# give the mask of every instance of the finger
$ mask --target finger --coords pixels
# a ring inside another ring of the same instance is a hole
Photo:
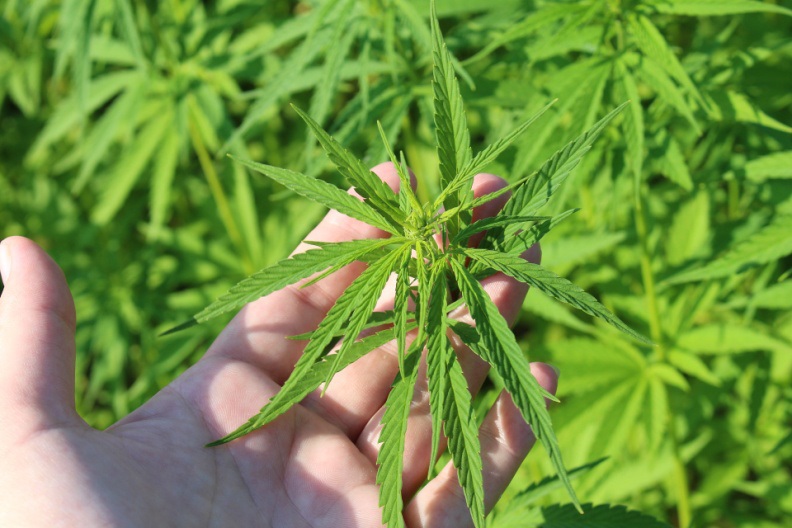
[[[18,433],[53,423],[59,423],[77,418],[74,404],[75,332],[76,318],[73,300],[63,273],[56,263],[35,243],[23,237],[10,237],[0,242],[0,258],[4,287],[0,303],[0,425],[0,429]]]
[[[341,294],[365,268],[364,263],[356,262],[306,288],[299,288],[305,281],[276,292],[247,305],[227,326],[207,353],[207,358],[218,355],[251,363],[264,370],[278,383],[282,383],[290,374],[305,345],[304,342],[289,340],[284,337],[305,333],[315,329]],[[388,236],[386,232],[335,211],[331,210],[320,223],[305,239],[313,241],[336,242],[369,238],[382,238]],[[396,191],[399,186],[399,177],[393,164],[384,162],[371,170]],[[293,253],[301,253],[315,246],[302,243]]]
[[[490,511],[511,481],[522,462],[536,441],[535,436],[508,394],[503,392],[487,415],[480,429],[480,438],[483,467],[484,498],[486,511]],[[470,513],[460,486],[456,469],[450,461],[438,475],[423,488],[408,505],[405,511],[406,524],[412,527],[448,527],[459,528],[473,525]],[[541,385],[552,394],[556,392],[558,378],[556,373],[548,364],[532,363],[531,371]]]
[[[311,396],[308,403],[325,414],[352,439],[358,438],[371,421],[368,433],[374,434],[379,419],[375,415],[384,404],[398,369],[398,355],[394,341],[368,354],[337,374],[322,397]],[[501,274],[496,274],[481,282],[506,317],[511,321],[516,317],[527,289],[524,285]],[[486,376],[486,364],[459,343],[458,351],[461,359],[470,362],[467,372],[471,374],[470,385],[478,387]],[[473,187],[474,196],[478,197],[500,190],[508,183],[501,178],[490,174],[479,174],[474,178]],[[508,199],[508,194],[476,207],[473,213],[474,220],[495,215]],[[375,457],[378,443],[375,436],[370,443]],[[466,309],[455,312],[456,317],[466,317]],[[388,309],[387,300],[380,304],[380,309]]]

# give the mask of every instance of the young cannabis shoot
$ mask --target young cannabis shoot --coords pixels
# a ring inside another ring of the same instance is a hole
[[[431,462],[437,461],[442,427],[475,526],[485,526],[484,488],[477,421],[465,377],[449,341],[451,331],[497,372],[521,413],[543,445],[576,507],[580,507],[564,466],[544,398],[555,399],[531,376],[529,363],[505,320],[478,280],[499,271],[600,319],[640,341],[649,343],[579,287],[536,264],[523,260],[520,255],[575,209],[551,218],[536,215],[577,165],[601,131],[622,108],[618,108],[551,157],[536,173],[498,192],[474,199],[472,189],[473,176],[494,160],[548,108],[550,104],[500,140],[473,156],[458,82],[432,6],[433,86],[437,143],[442,190],[432,203],[421,204],[412,190],[403,154],[398,160],[380,127],[382,138],[401,181],[397,195],[304,112],[296,108],[340,173],[353,185],[363,201],[328,183],[293,171],[244,160],[237,161],[309,199],[388,232],[390,238],[314,244],[316,248],[285,259],[245,279],[176,330],[204,322],[316,274],[309,285],[358,260],[369,265],[343,293],[314,332],[294,337],[308,342],[284,387],[249,421],[225,437],[208,445],[215,446],[229,442],[268,424],[331,379],[339,371],[386,342],[397,341],[399,370],[387,399],[381,434],[377,478],[384,521],[389,527],[402,526],[402,466],[407,420],[423,349],[426,354],[433,431]],[[498,215],[472,222],[472,209],[509,191],[513,193]],[[397,274],[393,311],[374,313],[375,305],[390,275]],[[450,319],[448,313],[463,303],[467,305],[476,326]],[[467,247],[470,237],[485,232],[477,248]],[[359,339],[363,329],[388,327]],[[343,336],[336,353],[329,354],[332,345]]]

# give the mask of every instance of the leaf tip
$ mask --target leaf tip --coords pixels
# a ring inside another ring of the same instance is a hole
[[[237,437],[233,433],[208,443],[204,445],[205,448],[209,448],[218,447],[226,444]]]
[[[186,321],[159,334],[158,337],[164,337],[178,332],[197,325],[200,323],[194,318],[189,319],[191,320]]]
[[[218,439],[208,443],[203,446],[208,448],[217,447],[224,445],[232,441],[242,437],[258,428],[256,427],[252,427],[249,422],[236,430]]]
[[[293,103],[289,103],[290,107],[297,113],[299,117],[308,123],[308,117],[306,113],[299,107],[295,104]]]
[[[648,346],[653,347],[657,347],[659,343],[656,343],[651,339],[636,331],[633,337],[637,339],[642,343]]]

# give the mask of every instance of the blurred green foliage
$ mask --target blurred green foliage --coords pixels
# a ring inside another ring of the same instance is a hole
[[[517,328],[529,357],[561,366],[560,405],[552,415],[569,466],[610,456],[575,482],[580,496],[590,502],[624,503],[679,526],[776,527],[792,520],[792,286],[792,9],[789,2],[646,0],[531,1],[440,0],[438,12],[461,79],[475,151],[554,98],[560,101],[489,171],[513,180],[530,174],[541,161],[618,104],[630,99],[629,107],[594,146],[568,184],[546,208],[549,215],[577,205],[583,209],[551,233],[543,244],[543,264],[595,294],[604,304],[660,345],[642,349],[605,327],[531,292]],[[420,181],[423,200],[439,185],[432,116],[428,3],[421,0],[332,0],[280,1],[6,0],[0,3],[0,235],[23,234],[41,243],[64,268],[78,309],[78,408],[91,424],[103,428],[135,408],[196,360],[223,326],[221,322],[160,339],[156,334],[196,312],[245,275],[286,255],[324,212],[224,158],[225,152],[341,182],[287,103],[294,101],[372,166],[386,159],[374,124],[380,119],[392,145],[404,151]],[[530,456],[505,499],[551,472],[543,456]],[[495,398],[500,381],[493,378],[480,396],[482,404]]]

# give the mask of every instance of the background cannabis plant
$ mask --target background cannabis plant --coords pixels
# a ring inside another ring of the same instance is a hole
[[[542,239],[543,266],[575,282],[657,345],[651,348],[531,288],[513,333],[532,359],[558,364],[564,373],[552,422],[568,466],[587,468],[570,474],[581,497],[596,504],[626,504],[677,526],[769,527],[786,524],[791,515],[792,298],[790,294],[792,125],[792,7],[787,0],[438,1],[437,13],[459,77],[473,152],[480,152],[557,98],[528,131],[485,168],[515,184],[625,101],[631,102],[614,118],[540,215],[551,217],[581,207]],[[431,33],[426,0],[276,0],[268,1],[6,0],[0,7],[0,235],[31,235],[63,266],[78,304],[77,408],[90,424],[104,428],[135,408],[197,360],[225,323],[221,316],[186,332],[158,338],[173,322],[197,312],[244,277],[287,256],[325,209],[221,156],[227,152],[345,185],[288,103],[293,101],[368,167],[388,159],[375,121],[420,176],[416,193],[420,205],[435,200],[443,187],[435,149]],[[549,504],[568,500],[558,480],[524,494],[518,491],[554,473],[552,462],[537,451],[523,464],[492,522],[569,520]],[[504,383],[494,371],[472,404],[480,416],[493,403]]]

